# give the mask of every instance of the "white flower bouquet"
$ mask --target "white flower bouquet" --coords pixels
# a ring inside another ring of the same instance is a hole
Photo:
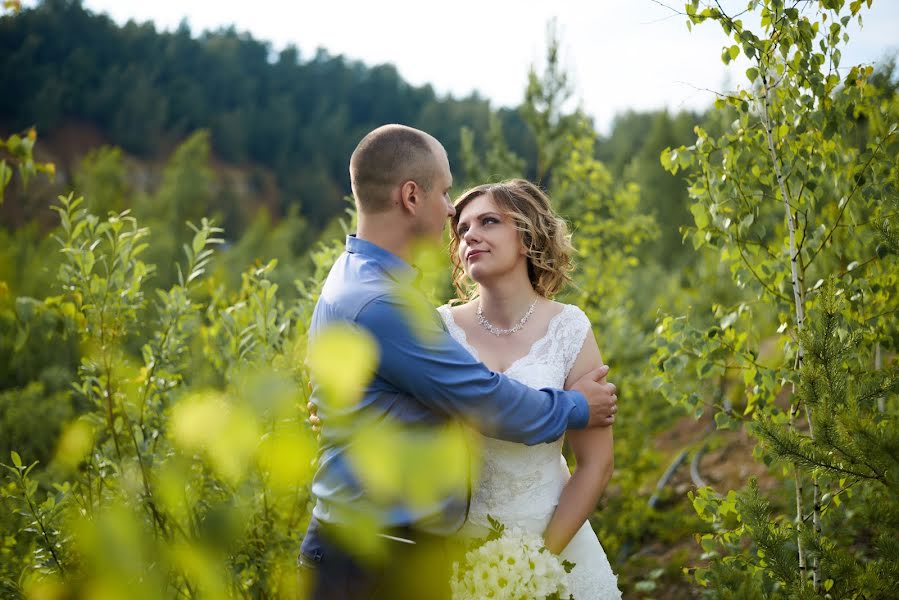
[[[575,564],[563,560],[546,549],[540,536],[518,528],[506,529],[500,525],[486,541],[467,552],[462,565],[454,562],[451,586],[453,600],[482,600],[487,598],[500,599],[570,600],[571,596],[568,588],[567,575]]]

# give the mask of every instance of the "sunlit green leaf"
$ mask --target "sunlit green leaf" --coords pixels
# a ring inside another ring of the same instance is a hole
[[[334,325],[318,334],[310,344],[307,358],[307,362],[316,384],[320,386],[329,402],[338,408],[354,404],[361,396],[377,365],[379,352],[377,344],[370,334],[363,330],[345,325]]]

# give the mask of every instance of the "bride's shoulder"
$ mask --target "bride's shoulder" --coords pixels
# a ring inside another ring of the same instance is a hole
[[[588,318],[584,311],[578,306],[574,304],[568,304],[555,301],[551,301],[553,306],[557,312],[556,314],[566,314],[569,318],[589,322]]]
[[[473,315],[475,302],[471,301],[466,303],[456,303],[452,304],[449,302],[438,307],[438,311],[445,317],[450,317],[456,321],[463,319],[470,311]]]

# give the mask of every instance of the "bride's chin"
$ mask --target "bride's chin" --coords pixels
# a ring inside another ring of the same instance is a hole
[[[486,278],[484,273],[480,269],[476,268],[470,268],[467,272],[468,277],[474,282],[479,284],[483,283]]]

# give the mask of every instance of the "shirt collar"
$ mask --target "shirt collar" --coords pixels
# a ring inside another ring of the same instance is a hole
[[[410,275],[414,277],[416,270],[401,258],[394,254],[373,243],[363,239],[358,238],[355,234],[349,234],[346,239],[346,250],[348,253],[364,255],[372,259],[395,279],[399,276]]]

